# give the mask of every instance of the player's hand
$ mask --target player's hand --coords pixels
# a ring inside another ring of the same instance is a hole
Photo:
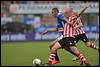
[[[44,35],[47,34],[48,31],[45,31],[40,34]]]
[[[91,6],[91,3],[87,2],[85,5],[86,8],[87,6],[87,8]]]

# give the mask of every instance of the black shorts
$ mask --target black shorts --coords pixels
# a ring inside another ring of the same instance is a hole
[[[75,35],[75,39],[76,43],[80,40],[86,43],[87,41],[88,43],[88,39],[85,33],[84,34],[80,34],[76,36]]]
[[[71,46],[75,46],[75,38],[71,37],[67,37],[65,38],[64,38],[59,41],[58,41],[61,46],[61,48],[63,48]]]

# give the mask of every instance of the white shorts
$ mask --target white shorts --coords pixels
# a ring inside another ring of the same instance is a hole
[[[62,39],[63,37],[63,35],[59,36],[57,39],[58,41]]]

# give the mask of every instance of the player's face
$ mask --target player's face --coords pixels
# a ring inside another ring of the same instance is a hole
[[[56,17],[58,13],[58,11],[56,10],[52,10],[52,16]]]

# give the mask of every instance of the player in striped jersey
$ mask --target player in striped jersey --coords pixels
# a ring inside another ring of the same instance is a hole
[[[80,64],[84,64],[83,63],[87,65],[89,65],[87,60],[86,59],[83,54],[80,53],[75,46],[75,42],[74,35],[75,30],[73,26],[70,26],[70,25],[66,23],[64,27],[64,38],[59,41],[55,43],[55,46],[54,44],[50,53],[50,57],[48,61],[48,64],[52,64],[52,62],[55,56],[57,49],[62,48],[68,48],[72,50],[80,60]]]
[[[55,41],[54,40],[50,46],[50,48],[58,41],[63,38],[63,32],[60,32],[61,29],[64,28],[64,24],[67,22],[69,24],[71,24],[64,20],[65,19],[66,19],[63,13],[59,12],[60,11],[56,8],[53,8],[52,11],[52,15],[57,18],[57,28],[56,29],[52,28],[53,29],[48,29],[44,32],[41,34],[46,34],[48,32],[53,32],[58,31],[59,32],[59,36]],[[60,62],[59,59],[58,55],[57,54],[56,52],[55,61],[51,64],[56,64]],[[71,53],[76,56],[76,54],[72,52],[73,51],[69,49],[69,48],[65,49]]]
[[[67,22],[64,20],[63,21],[64,15],[64,14],[60,12],[59,11],[57,8],[53,8],[52,11],[52,15],[57,18],[57,28],[56,29],[52,28],[53,29],[48,29],[41,34],[46,34],[48,32],[54,32],[59,30],[58,34],[58,38],[51,43],[50,48],[58,41],[63,38],[63,32],[60,32],[61,29],[64,28],[64,24]],[[55,61],[52,62],[52,64],[56,64],[60,62],[59,58],[57,53],[56,52]],[[75,55],[71,50],[67,49],[65,50],[67,50],[71,53]]]
[[[74,25],[75,29],[75,33],[76,43],[80,40],[81,40],[85,43],[86,43],[87,46],[93,48],[97,50],[99,50],[99,48],[95,46],[92,42],[89,41],[83,28],[83,26],[80,16],[77,20],[77,24]],[[73,18],[77,17],[74,15],[73,15],[68,19]],[[74,22],[73,20],[72,22]]]
[[[77,24],[73,26],[75,27],[75,36],[76,42],[77,44],[79,40],[83,41],[87,46],[88,47],[93,48],[99,51],[99,48],[98,47],[94,45],[95,44],[89,41],[83,28],[83,26],[80,16],[77,20]],[[73,58],[73,61],[77,60],[79,58]],[[75,15],[71,16],[73,17],[69,17],[71,18],[75,18]]]
[[[76,43],[80,40],[82,40],[86,44],[86,46],[95,49],[99,51],[99,48],[96,45],[94,45],[94,43],[92,43],[91,41],[89,41],[84,30],[83,30],[83,27],[82,27],[83,26],[80,17],[78,19],[75,19],[75,20],[71,20],[74,21],[77,20],[78,23],[76,25],[73,25],[76,29],[75,30],[76,33],[75,34]],[[71,19],[71,18],[73,19],[77,17],[77,13],[73,12],[70,8],[65,8],[64,6],[63,11],[64,12],[66,17],[68,17],[71,16],[69,19]],[[73,60],[77,60],[78,58],[73,58]],[[72,15],[72,16],[71,15]]]
[[[56,45],[53,45],[52,50],[50,53],[50,57],[48,61],[48,64],[52,64],[52,62],[55,56],[55,54],[58,48],[64,48],[69,47],[69,49],[71,49],[77,56],[77,58],[78,56],[80,60],[80,64],[86,63],[84,64],[89,65],[86,59],[83,54],[80,54],[80,53],[74,45],[75,45],[74,38],[74,34],[75,30],[73,26],[68,24],[69,23],[66,23],[64,29],[64,38],[59,41],[54,44]],[[72,23],[71,22],[71,24],[72,24]]]

